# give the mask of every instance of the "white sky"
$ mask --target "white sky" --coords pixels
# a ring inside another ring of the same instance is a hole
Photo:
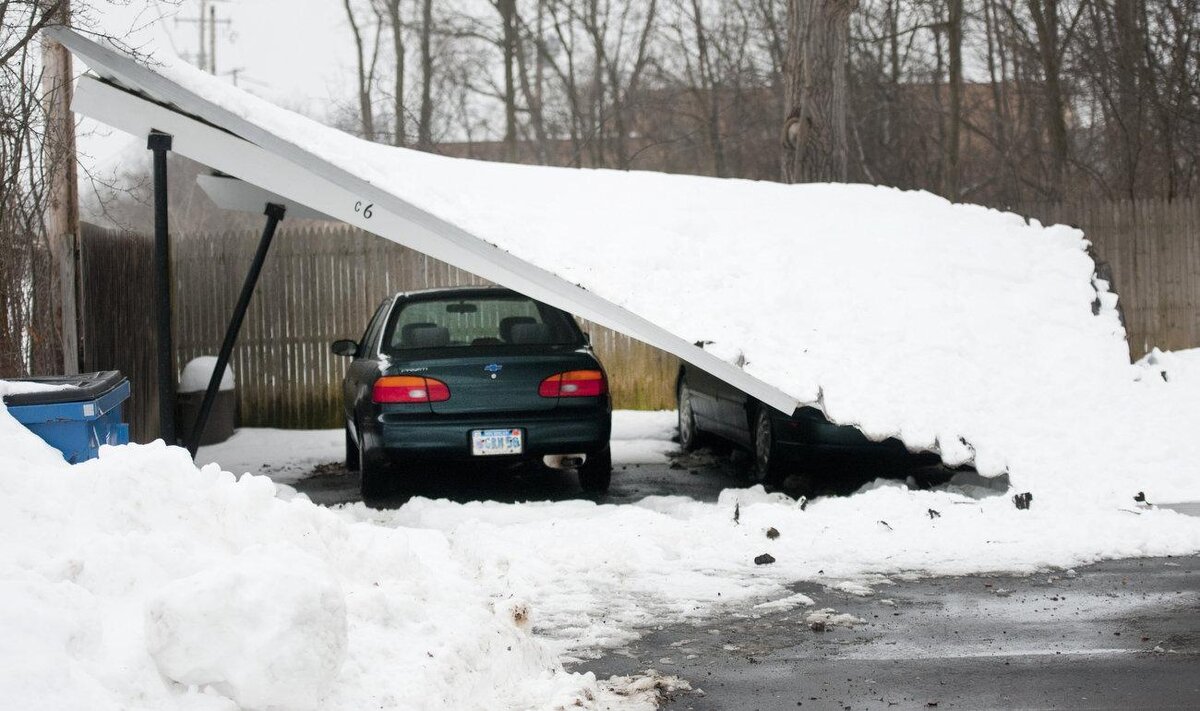
[[[239,86],[280,105],[320,119],[326,117],[331,102],[347,100],[353,93],[354,59],[352,39],[340,0],[218,0],[216,4],[218,20],[231,20],[230,25],[217,25],[217,71],[228,79],[230,70],[239,69]],[[199,32],[197,23],[183,21],[199,15],[200,0],[98,0],[93,11],[99,29],[114,36],[129,37],[135,46],[148,43],[167,48],[194,62]],[[86,164],[101,175],[111,175],[148,160],[143,137],[132,137],[86,120],[81,120],[79,146]]]

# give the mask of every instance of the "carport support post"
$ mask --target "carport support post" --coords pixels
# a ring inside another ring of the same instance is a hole
[[[172,147],[172,136],[158,131],[152,131],[148,138],[148,147],[153,153],[155,246],[154,251],[157,346],[157,372],[160,436],[168,446],[176,444],[175,427],[175,413],[176,401],[174,355],[173,350],[168,210],[167,156]]]
[[[228,325],[219,354],[187,444],[188,450],[194,459],[205,429],[212,405],[219,390],[220,384],[237,340],[249,303],[253,294],[278,224],[285,216],[285,206],[273,203],[267,203],[264,213],[267,219],[260,241]]]

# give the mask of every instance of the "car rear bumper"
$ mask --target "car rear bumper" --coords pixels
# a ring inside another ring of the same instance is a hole
[[[473,415],[409,415],[381,414],[373,419],[371,436],[388,459],[408,461],[426,460],[449,461],[509,462],[524,460],[539,460],[547,454],[594,453],[608,445],[611,431],[611,413],[606,410],[564,411],[560,409],[543,413],[524,413]],[[523,453],[510,455],[474,456],[471,450],[471,432],[483,429],[520,429],[523,433]]]

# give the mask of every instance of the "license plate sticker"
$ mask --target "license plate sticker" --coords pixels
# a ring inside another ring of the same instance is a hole
[[[519,454],[523,452],[523,432],[519,429],[488,429],[471,431],[472,451],[473,456],[484,456],[514,454]]]

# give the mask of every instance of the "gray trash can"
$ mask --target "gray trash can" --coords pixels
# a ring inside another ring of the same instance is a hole
[[[194,359],[185,365],[180,378],[177,396],[176,429],[182,443],[190,442],[192,430],[201,406],[207,386],[218,359],[214,356],[205,356]],[[221,385],[212,406],[200,446],[223,442],[230,438],[237,427],[237,401],[236,386],[231,369],[227,366]]]

